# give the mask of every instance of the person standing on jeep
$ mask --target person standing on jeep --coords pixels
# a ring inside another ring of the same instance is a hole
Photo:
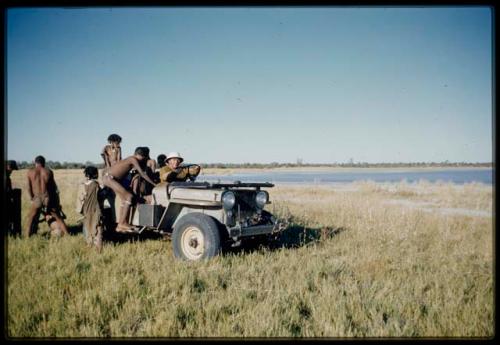
[[[114,165],[122,159],[122,153],[120,145],[122,140],[121,136],[117,134],[112,134],[108,136],[108,144],[102,149],[101,155],[104,161],[104,169],[108,168]],[[108,187],[104,187],[107,192],[107,199],[110,205],[112,205],[112,209],[113,219],[115,216],[115,200],[116,196]]]
[[[108,168],[112,166],[122,159],[121,149],[120,145],[122,138],[117,134],[111,134],[108,138],[108,142],[109,144],[104,147],[102,151],[101,155],[104,161],[105,167]]]
[[[172,152],[167,155],[166,161],[166,165],[160,169],[160,181],[163,182],[168,182],[168,183],[176,181],[184,182],[188,179],[194,181],[200,172],[201,168],[200,166],[195,164],[187,166],[181,166],[181,164],[184,160],[178,152]]]
[[[133,194],[122,185],[122,180],[127,177],[130,171],[134,169],[139,173],[141,177],[154,186],[157,186],[148,176],[141,166],[143,161],[147,159],[148,156],[143,147],[138,147],[135,151],[134,155],[119,161],[111,167],[105,169],[102,180],[104,186],[109,187],[114,192],[119,195],[122,201],[118,223],[116,229],[117,232],[133,232],[133,227],[128,222],[128,218],[130,207],[135,199]]]
[[[30,169],[27,173],[27,188],[31,202],[31,206],[27,218],[27,224],[23,236],[28,237],[37,232],[40,213],[42,212],[50,226],[58,228],[63,235],[68,234],[68,231],[63,219],[64,215],[60,205],[57,186],[55,182],[53,172],[49,169],[45,167],[45,159],[42,155],[35,158],[35,167]],[[53,222],[56,224],[51,224]]]

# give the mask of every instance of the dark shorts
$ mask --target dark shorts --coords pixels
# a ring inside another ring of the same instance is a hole
[[[130,191],[131,189],[131,184],[133,175],[129,173],[124,177],[121,179],[120,180],[115,177],[112,175],[106,172],[104,172],[104,176],[103,183],[106,187],[107,186],[106,181],[106,179],[111,179],[116,181],[121,185],[127,190]]]
[[[131,188],[131,184],[133,179],[133,175],[129,173],[123,178],[119,181],[118,181],[125,189],[130,190]]]

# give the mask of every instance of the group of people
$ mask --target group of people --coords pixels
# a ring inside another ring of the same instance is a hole
[[[121,198],[120,212],[117,221],[116,232],[134,232],[134,227],[127,222],[131,205],[138,203],[151,203],[152,189],[159,183],[178,181],[194,180],[200,172],[200,165],[181,166],[183,159],[178,152],[172,152],[168,155],[160,154],[156,161],[149,156],[149,147],[137,147],[133,155],[123,159],[121,153],[121,137],[116,134],[111,134],[108,138],[108,144],[103,149],[101,155],[103,158],[105,165],[103,172],[102,181],[103,186],[109,189]]]
[[[182,165],[184,160],[178,152],[172,152],[167,155],[159,154],[156,161],[150,157],[149,147],[137,147],[132,155],[122,159],[121,143],[122,139],[118,134],[111,134],[108,138],[108,144],[103,148],[101,155],[104,161],[104,168],[102,172],[102,186],[98,183],[99,171],[95,166],[87,166],[84,170],[85,181],[79,193],[77,211],[84,217],[83,226],[86,239],[89,245],[94,244],[101,250],[104,224],[102,215],[104,200],[113,200],[117,195],[121,201],[120,210],[115,231],[120,232],[135,232],[134,226],[128,223],[130,207],[138,203],[152,203],[152,189],[160,183],[169,183],[175,181],[195,180],[201,169],[199,165]],[[31,203],[23,236],[29,237],[37,231],[40,214],[47,221],[52,230],[56,231],[63,235],[68,233],[68,229],[64,221],[65,216],[60,205],[59,192],[53,173],[49,168],[45,167],[45,158],[38,155],[35,159],[35,166],[27,171],[27,188]]]

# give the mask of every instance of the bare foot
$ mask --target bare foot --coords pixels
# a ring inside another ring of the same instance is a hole
[[[125,225],[119,224],[116,228],[116,232],[125,233],[133,233],[135,232],[135,228],[133,226],[126,224]]]

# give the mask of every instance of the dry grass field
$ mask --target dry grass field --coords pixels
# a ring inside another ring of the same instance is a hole
[[[73,234],[62,238],[50,238],[45,222],[36,236],[26,239],[8,236],[6,250],[6,323],[8,337],[154,337],[167,338],[190,337],[225,337],[408,338],[490,338],[494,336],[493,211],[493,190],[491,185],[473,184],[458,185],[426,182],[387,184],[360,182],[348,184],[343,187],[321,186],[279,186],[269,189],[272,203],[267,209],[291,220],[291,225],[272,246],[252,246],[229,252],[210,261],[189,263],[174,260],[170,241],[161,239],[130,237],[127,241],[106,242],[102,254],[86,247],[77,224],[78,216],[73,209],[77,182],[84,176],[80,170],[55,170],[55,177],[61,191],[62,204]],[[15,171],[12,176],[14,185],[23,187],[25,171]],[[23,194],[23,218],[28,206],[27,195]]]

